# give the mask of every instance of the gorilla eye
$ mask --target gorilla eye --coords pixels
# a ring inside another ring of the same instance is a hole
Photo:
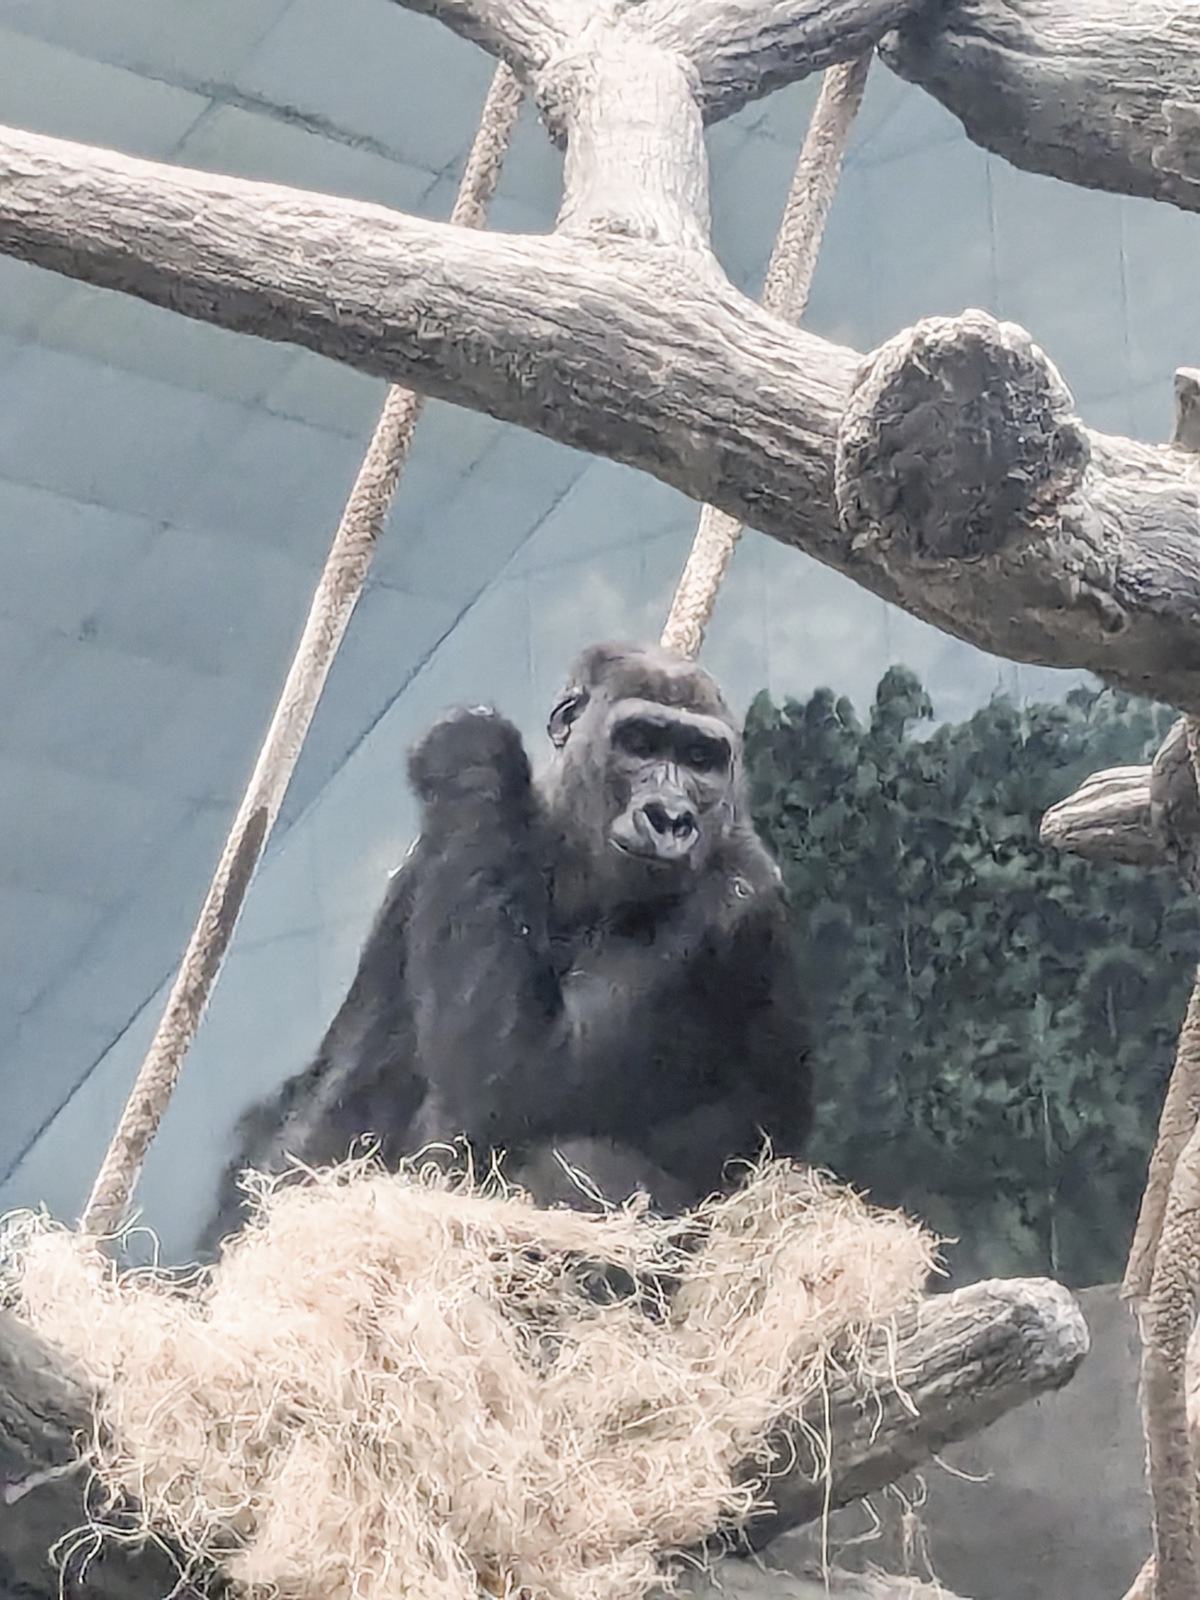
[[[643,721],[632,720],[622,724],[618,731],[617,741],[626,753],[637,758],[649,758],[661,747],[661,735],[658,729]]]
[[[716,741],[692,741],[687,747],[685,753],[686,762],[694,771],[707,772],[722,768],[727,764],[728,752],[724,745]]]

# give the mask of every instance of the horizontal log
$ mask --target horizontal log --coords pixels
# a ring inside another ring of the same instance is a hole
[[[1157,867],[1166,864],[1165,844],[1151,823],[1150,766],[1130,766],[1100,771],[1086,779],[1077,791],[1045,812],[1039,829],[1042,843],[1098,863],[1123,864],[1144,867]]]
[[[1039,833],[1044,843],[1091,860],[1147,867],[1173,867],[1195,891],[1200,892],[1200,795],[1197,791],[1195,769],[1188,746],[1186,718],[1175,722],[1150,766],[1109,769],[1090,776],[1079,789],[1044,814]]]
[[[898,74],[928,91],[960,119],[970,139],[1023,169],[1060,178],[1077,185],[1167,201],[1188,209],[1200,210],[1200,8],[1173,0],[949,0],[922,8],[883,41],[882,57]]]
[[[0,129],[0,252],[245,333],[298,344],[344,363],[638,468],[849,575],[856,582],[945,631],[1009,659],[1092,670],[1111,684],[1185,707],[1200,705],[1200,504],[1190,456],[1170,446],[1150,447],[1088,431],[1072,414],[1069,394],[1046,358],[1019,330],[978,313],[919,324],[867,359],[787,325],[738,292],[719,274],[647,243],[475,234],[372,206],[146,162],[35,135]]]
[[[776,1459],[790,1463],[786,1471],[767,1484],[772,1510],[751,1525],[747,1542],[759,1549],[779,1534],[894,1483],[951,1444],[974,1434],[1026,1401],[1065,1386],[1087,1353],[1089,1337],[1083,1314],[1070,1292],[1050,1280],[990,1280],[923,1301],[900,1325],[894,1346],[878,1345],[879,1379],[877,1387],[850,1373],[832,1384],[828,1398],[828,1421],[813,1414],[800,1429],[784,1429],[776,1445]],[[828,1469],[815,1457],[810,1439],[830,1439]]]
[[[893,1355],[881,1345],[877,1377],[866,1384],[848,1375],[831,1392],[832,1458],[829,1503],[840,1506],[899,1477],[949,1444],[981,1429],[1007,1410],[1066,1383],[1087,1351],[1086,1324],[1070,1293],[1051,1282],[1016,1280],[981,1284],[927,1300],[902,1323]],[[86,1472],[79,1464],[77,1440],[90,1438],[92,1415],[89,1392],[45,1343],[6,1313],[0,1313],[0,1592],[30,1600],[59,1600],[59,1576],[48,1554],[51,1545],[85,1521]],[[178,1574],[167,1550],[156,1544],[139,1549],[118,1543],[79,1551],[91,1557],[85,1589],[88,1600],[155,1600],[177,1589]],[[790,1469],[773,1480],[774,1532],[817,1517],[826,1503],[826,1485],[805,1440],[825,1436],[826,1410],[819,1400],[778,1446]],[[891,1390],[893,1371],[905,1390],[904,1397]]]

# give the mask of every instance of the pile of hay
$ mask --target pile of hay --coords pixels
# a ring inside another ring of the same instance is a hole
[[[689,1237],[631,1207],[599,1217],[536,1209],[524,1196],[427,1173],[385,1174],[361,1162],[317,1174],[308,1184],[261,1185],[257,1225],[231,1244],[216,1269],[182,1286],[150,1271],[118,1272],[70,1233],[28,1216],[9,1228],[5,1266],[10,1302],[28,1323],[77,1359],[102,1394],[94,1452],[101,1482],[137,1497],[147,1521],[198,1557],[216,1559],[254,1594],[293,1600],[476,1600],[481,1592],[549,1600],[629,1600],[663,1579],[662,1559],[747,1516],[763,1487],[734,1481],[738,1464],[762,1454],[769,1429],[828,1380],[831,1364],[860,1360],[868,1332],[919,1296],[935,1258],[932,1240],[903,1216],[872,1211],[847,1191],[783,1163],[761,1163],[737,1195],[696,1212]]]

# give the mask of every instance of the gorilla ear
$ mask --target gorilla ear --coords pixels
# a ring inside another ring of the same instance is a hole
[[[588,701],[587,692],[580,688],[573,688],[565,693],[551,712],[547,727],[548,736],[556,749],[562,749],[566,744],[572,725]]]

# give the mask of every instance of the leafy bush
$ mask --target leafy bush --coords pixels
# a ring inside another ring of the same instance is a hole
[[[819,1111],[812,1156],[887,1204],[909,1205],[964,1242],[957,1264],[974,1272],[1048,1272],[1072,1284],[1111,1280],[1122,1271],[1176,1039],[1200,948],[1197,911],[1172,873],[1094,866],[1039,845],[1038,828],[1043,812],[1100,767],[1148,761],[1173,719],[1171,711],[1108,691],[1076,690],[1061,704],[1020,708],[1000,697],[966,722],[917,737],[913,728],[933,715],[929,698],[912,672],[894,667],[883,677],[865,727],[848,701],[820,689],[805,704],[756,698],[746,721],[747,761],[757,826],[778,855],[793,901],[797,942],[813,990]]]

